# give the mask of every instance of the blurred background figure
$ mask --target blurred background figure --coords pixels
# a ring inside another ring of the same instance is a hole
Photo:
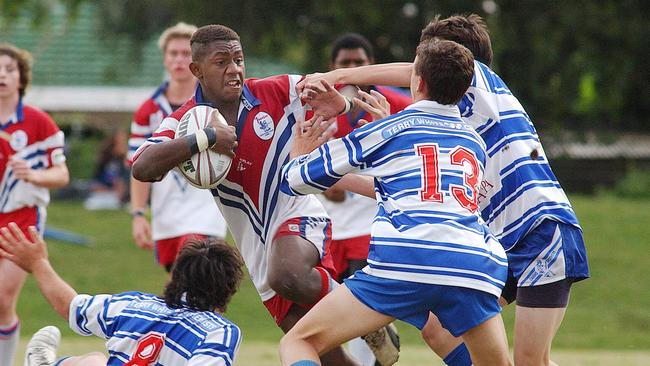
[[[104,209],[113,210],[121,208],[128,198],[128,194],[129,188],[128,184],[130,173],[124,162],[128,151],[127,134],[123,129],[117,129],[101,143],[103,144],[98,151],[97,164],[90,185],[90,190],[88,198],[84,201],[84,207],[89,210],[97,210]]]

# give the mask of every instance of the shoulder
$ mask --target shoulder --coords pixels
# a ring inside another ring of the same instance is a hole
[[[45,112],[39,108],[29,105],[23,105],[24,119],[28,121],[47,124],[56,125],[53,119]]]
[[[197,105],[196,101],[193,96],[192,98],[168,116],[176,120],[180,120],[186,112]]]
[[[149,98],[150,99],[145,100],[138,108],[135,113],[136,119],[142,118],[146,117],[147,118],[152,114],[157,112],[159,110],[158,106],[154,103],[153,99]]]

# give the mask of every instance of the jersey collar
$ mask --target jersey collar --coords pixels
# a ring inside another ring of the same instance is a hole
[[[437,102],[430,100],[421,100],[406,107],[405,110],[415,110],[448,116],[456,117],[460,117],[459,110],[456,105],[443,105]]]
[[[253,108],[261,104],[260,100],[253,94],[244,82],[243,91],[241,97],[241,101],[245,109],[249,111]],[[204,98],[202,89],[200,84],[196,87],[195,97],[195,101],[197,105],[206,105],[214,108],[214,105],[210,102],[209,102]]]
[[[163,113],[164,116],[167,116],[173,112],[172,108],[165,94],[169,86],[169,82],[165,81],[154,93],[151,98],[153,101],[160,109]]]
[[[0,128],[4,129],[13,124],[23,121],[24,117],[23,105],[22,98],[19,98],[17,106],[15,112],[11,115],[7,121],[0,121]]]

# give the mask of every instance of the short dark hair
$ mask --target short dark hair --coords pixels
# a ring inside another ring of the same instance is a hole
[[[420,41],[436,38],[453,41],[458,43],[468,48],[472,53],[475,59],[489,66],[492,64],[493,54],[489,33],[486,25],[483,19],[477,14],[470,14],[468,15],[454,15],[444,19],[440,19],[440,15],[436,15],[432,21],[422,30]]]
[[[243,276],[243,261],[237,250],[221,240],[209,238],[200,240],[193,239],[188,241],[181,250],[171,271],[171,279],[164,291],[164,299],[167,305],[174,308],[187,307],[194,310],[203,311],[225,311],[228,303],[238,288],[240,281]]]
[[[465,47],[455,42],[436,39],[422,41],[416,50],[417,60],[413,71],[425,81],[429,99],[444,105],[457,104],[466,92],[470,85],[474,74],[474,60],[471,52]]]
[[[341,49],[353,49],[362,48],[365,52],[367,56],[370,60],[374,60],[374,49],[370,42],[363,36],[357,33],[348,33],[340,36],[332,43],[331,50],[331,62],[334,63],[338,54]]]
[[[32,61],[33,63],[32,55],[27,51],[14,46],[14,45],[7,43],[0,43],[0,55],[5,55],[15,60],[18,66],[20,83],[19,92],[20,97],[24,97],[25,93],[31,82],[32,78]]]
[[[201,60],[205,55],[205,46],[217,41],[236,41],[240,42],[240,37],[235,31],[228,27],[223,25],[216,25],[206,25],[199,28],[195,31],[190,39],[190,43],[192,51],[192,59],[195,61]]]

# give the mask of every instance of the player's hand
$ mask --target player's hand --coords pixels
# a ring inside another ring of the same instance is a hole
[[[333,186],[324,191],[323,193],[324,197],[330,201],[335,202],[341,202],[345,201],[346,195],[346,191],[335,186]]]
[[[216,128],[216,143],[210,148],[214,151],[218,153],[227,155],[232,157],[234,154],[234,150],[237,146],[237,141],[236,130],[234,126],[226,125],[219,121],[216,113],[211,113],[210,118],[210,122],[209,126]]]
[[[358,94],[360,96],[353,99],[354,104],[367,112],[372,116],[374,121],[388,117],[390,114],[390,105],[386,98],[380,93],[374,90],[369,94],[359,89]],[[360,119],[357,125],[362,126],[370,122],[365,119]]]
[[[28,240],[15,222],[11,222],[8,226],[0,229],[0,256],[10,260],[24,270],[31,273],[36,266],[41,262],[47,262],[48,256],[46,245],[34,226],[29,227],[29,234],[30,238]]]
[[[310,120],[306,121],[298,119],[295,125],[294,137],[291,150],[290,157],[294,158],[301,155],[308,154],[329,140],[335,132],[330,127],[336,120],[325,121],[322,116],[314,115]]]
[[[299,96],[302,93],[306,85],[310,84],[313,85],[320,85],[321,80],[325,80],[331,85],[336,83],[334,76],[332,78],[333,72],[329,72],[327,73],[317,73],[307,74],[296,86],[296,90]]]
[[[132,223],[132,232],[133,238],[137,246],[142,249],[147,250],[154,250],[154,243],[152,239],[151,233],[151,229],[150,224],[147,218],[143,216],[134,216]]]
[[[34,184],[38,184],[39,172],[31,168],[28,163],[24,160],[15,156],[12,156],[8,163],[13,171],[16,178]]]
[[[330,85],[327,81],[323,79],[317,84],[313,84],[309,83],[305,85],[300,95],[302,102],[310,105],[315,115],[319,115],[323,117],[323,119],[328,120],[337,116],[346,108],[346,98]]]

